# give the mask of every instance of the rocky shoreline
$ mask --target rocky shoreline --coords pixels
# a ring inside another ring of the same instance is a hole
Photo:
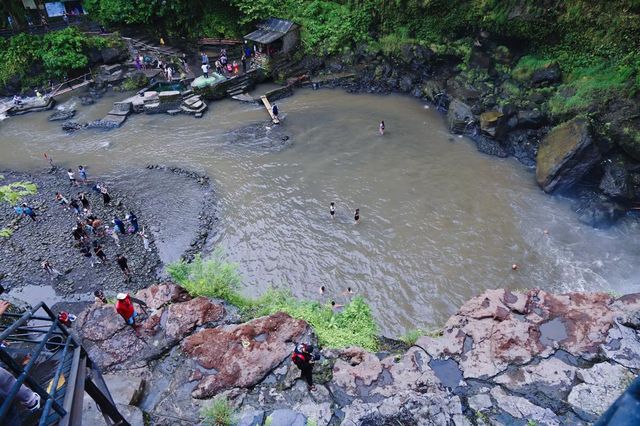
[[[640,293],[616,298],[604,293],[580,293],[552,294],[537,289],[522,293],[505,290],[489,290],[465,303],[447,322],[439,335],[421,337],[407,350],[371,354],[359,348],[323,349],[314,369],[315,391],[308,392],[289,356],[296,341],[316,342],[311,328],[304,322],[280,313],[242,323],[234,308],[220,301],[203,297],[191,298],[184,290],[170,282],[143,289],[135,296],[149,304],[148,318],[136,330],[124,324],[111,305],[93,305],[81,314],[73,329],[80,334],[91,357],[105,370],[107,379],[136,391],[135,401],[129,393],[115,395],[124,412],[149,419],[153,425],[181,425],[202,424],[201,410],[212,403],[207,399],[225,397],[235,409],[237,425],[387,425],[529,425],[591,424],[622,393],[640,371]]]
[[[4,172],[2,185],[18,181],[28,181],[36,184],[38,189],[36,194],[25,197],[23,201],[33,207],[37,216],[37,222],[17,216],[12,206],[5,203],[0,206],[0,220],[14,229],[11,237],[0,240],[0,259],[3,286],[10,291],[23,285],[42,286],[51,286],[68,301],[88,300],[86,296],[98,289],[108,292],[117,292],[124,287],[136,289],[145,288],[157,280],[161,265],[152,237],[150,237],[150,251],[144,250],[141,237],[134,235],[120,236],[120,247],[108,236],[96,238],[101,244],[109,261],[104,265],[97,263],[94,268],[74,245],[74,239],[71,232],[76,223],[76,218],[71,209],[64,209],[55,199],[55,193],[60,192],[69,200],[82,191],[89,197],[91,212],[109,226],[115,214],[123,220],[130,211],[139,212],[136,203],[118,189],[114,189],[107,183],[112,200],[109,206],[104,206],[101,195],[91,188],[95,181],[77,186],[70,186],[65,169],[53,168],[47,173],[36,173]],[[123,277],[114,260],[117,253],[124,253],[134,273],[131,283],[124,284]],[[53,279],[42,269],[41,263],[48,259],[54,267],[62,272],[63,276]],[[148,225],[142,214],[139,218],[140,226]]]

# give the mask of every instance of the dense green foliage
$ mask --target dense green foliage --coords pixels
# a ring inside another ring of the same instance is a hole
[[[229,402],[225,397],[216,397],[211,404],[202,410],[203,420],[203,424],[207,426],[232,426],[235,422],[235,411]]]
[[[320,344],[327,347],[337,348],[355,345],[371,350],[377,350],[377,328],[370,308],[361,297],[356,297],[339,312],[334,312],[331,306],[312,301],[297,300],[286,290],[269,290],[256,299],[248,298],[239,293],[241,278],[235,264],[225,261],[220,251],[216,251],[213,256],[205,260],[198,256],[191,263],[179,262],[169,265],[167,269],[172,278],[192,295],[220,298],[240,308],[245,320],[278,312],[284,312],[295,318],[304,320],[312,326],[318,337]]]
[[[37,185],[31,182],[20,181],[18,182],[14,182],[10,184],[0,186],[0,203],[7,203],[13,206],[17,205],[21,201],[23,197],[37,193]],[[7,238],[11,236],[13,232],[10,228],[0,228],[0,238]],[[4,179],[4,177],[0,175],[0,179]]]
[[[552,112],[560,114],[579,111],[594,100],[616,96],[632,96],[640,87],[640,0],[620,0],[614,3],[584,0],[519,1],[483,0],[253,0],[175,0],[171,1],[141,0],[134,3],[127,0],[86,0],[85,4],[92,14],[108,24],[143,24],[158,31],[189,36],[237,36],[250,29],[252,23],[270,16],[289,18],[302,25],[303,46],[306,50],[321,53],[337,52],[363,42],[386,53],[392,53],[405,43],[418,43],[430,46],[440,52],[459,54],[463,60],[468,58],[470,47],[481,30],[489,32],[492,38],[503,42],[519,56],[528,54],[514,70],[514,77],[520,77],[531,65],[556,62],[562,67],[566,94],[551,102]]]
[[[62,78],[75,70],[80,70],[87,67],[89,61],[87,54],[88,50],[95,47],[104,47],[118,43],[115,39],[111,39],[100,37],[87,37],[72,26],[63,30],[51,32],[43,36],[24,34],[20,34],[8,39],[0,39],[0,84],[4,85],[16,76],[26,79],[26,85],[36,85],[41,84],[49,79]]]

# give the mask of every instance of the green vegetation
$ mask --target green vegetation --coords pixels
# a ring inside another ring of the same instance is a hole
[[[420,329],[414,329],[416,330],[411,330],[406,333],[402,336],[401,335],[400,340],[409,346],[414,346],[417,341],[420,337],[425,336],[423,335],[427,334]]]
[[[79,70],[85,69],[89,63],[87,52],[92,48],[99,48],[116,45],[121,42],[115,38],[87,37],[72,26],[63,30],[48,33],[44,36],[24,34],[20,34],[8,39],[0,39],[0,84],[5,85],[16,77],[23,80],[23,87],[43,85],[50,79],[60,79]]]
[[[180,262],[169,265],[167,269],[172,278],[194,296],[207,296],[224,300],[240,309],[246,320],[279,312],[284,312],[295,318],[305,320],[313,327],[322,346],[334,348],[356,345],[372,351],[377,349],[377,328],[370,308],[361,297],[356,297],[339,312],[334,312],[331,306],[312,301],[297,300],[288,291],[271,289],[256,299],[245,297],[240,292],[241,278],[238,272],[237,265],[226,261],[220,251],[216,251],[211,258],[205,260],[198,256],[190,263]]]
[[[6,185],[0,186],[0,203],[7,203],[13,206],[17,205],[21,201],[23,197],[37,193],[37,187],[34,183],[23,181],[19,181]],[[0,228],[0,238],[8,238],[13,234],[13,230],[5,227],[6,228]],[[4,179],[4,176],[0,175],[0,179]]]
[[[214,399],[212,404],[202,410],[203,420],[203,424],[209,426],[230,426],[234,424],[235,410],[228,401],[226,397],[218,397]]]

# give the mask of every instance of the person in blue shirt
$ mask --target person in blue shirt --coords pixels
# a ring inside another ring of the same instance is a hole
[[[115,227],[120,234],[126,234],[126,229],[124,223],[116,216],[114,216],[114,218],[113,222],[115,226]]]
[[[36,215],[33,209],[34,208],[29,207],[26,203],[23,203],[22,206],[22,213],[24,217],[28,216],[34,221],[36,221]]]

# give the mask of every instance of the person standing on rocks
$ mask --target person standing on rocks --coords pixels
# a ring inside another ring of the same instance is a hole
[[[301,343],[296,346],[291,357],[293,363],[300,369],[302,378],[307,382],[308,390],[312,391],[316,389],[313,383],[312,373],[314,361],[313,351],[313,347],[305,343]]]
[[[79,216],[81,212],[80,208],[80,204],[79,204],[77,199],[73,198],[72,198],[69,204],[74,210],[76,216]]]
[[[64,275],[62,273],[53,267],[49,260],[44,260],[46,261],[42,262],[42,266],[43,270],[49,274],[51,278],[52,282],[56,277]]]
[[[82,192],[78,193],[78,195],[79,200],[82,204],[83,208],[86,212],[88,214],[90,214],[91,213],[90,208],[90,203],[86,193]]]
[[[87,184],[87,175],[86,170],[83,165],[79,165],[78,168],[78,170],[79,176],[83,183]]]
[[[111,198],[108,192],[108,188],[103,184],[102,183],[99,187],[99,189],[102,195],[103,199],[103,203],[105,207],[108,206],[111,200]]]
[[[121,254],[117,256],[116,260],[118,265],[122,271],[125,276],[126,280],[124,281],[130,281],[131,279],[131,272],[128,266],[128,262],[126,257],[122,254]]]
[[[132,233],[138,234],[139,230],[139,226],[137,217],[131,210],[126,218],[130,223],[133,229]]]
[[[116,231],[125,236],[126,232],[126,229],[124,223],[116,216],[114,216],[113,222],[115,226],[114,225],[114,230],[118,230]]]
[[[148,237],[144,231],[144,227],[143,225],[142,231],[138,232],[141,237],[143,241],[144,249],[149,252],[151,251],[150,247],[149,246],[149,241]]]
[[[24,217],[28,216],[35,222],[37,219],[37,217],[35,213],[33,208],[29,206],[25,203],[23,203],[22,206],[22,213]]]
[[[130,298],[129,294],[125,293],[119,293],[116,298],[117,298],[115,309],[122,317],[125,321],[127,325],[135,326],[135,319],[138,315]]]
[[[107,233],[111,236],[115,243],[118,248],[120,248],[121,247],[119,237],[117,232],[115,226],[111,228],[108,228],[107,226]]]
[[[206,80],[207,79],[209,78],[209,64],[207,63],[206,65],[204,62],[201,66],[202,72],[203,72],[203,76]]]
[[[106,304],[108,304],[108,301],[102,290],[96,290],[95,292],[94,290],[95,303]]]
[[[76,180],[74,172],[69,168],[67,171],[68,177],[70,182],[70,186],[76,186],[78,185]]]
[[[101,264],[103,264],[107,262],[107,258],[104,252],[102,247],[97,240],[93,240],[93,249],[96,256],[99,260]]]

